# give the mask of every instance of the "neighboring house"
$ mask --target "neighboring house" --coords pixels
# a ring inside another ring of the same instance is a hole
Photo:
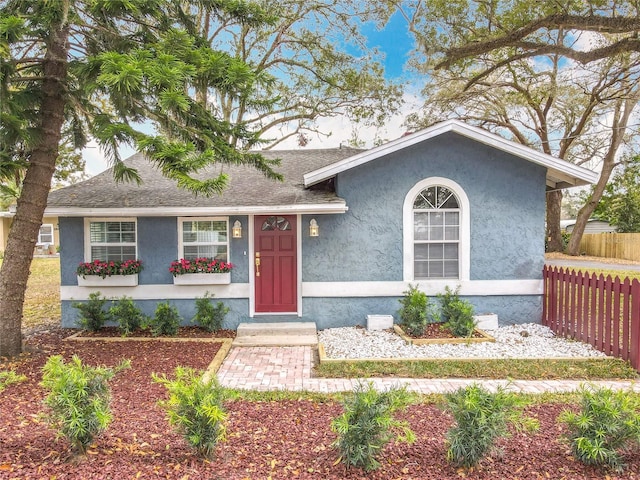
[[[58,218],[54,216],[45,216],[39,231],[35,252],[37,254],[46,254],[51,255],[56,254],[59,246],[58,223]],[[3,252],[6,248],[11,225],[15,212],[11,211],[4,211],[0,213],[0,252]]]
[[[478,313],[497,313],[502,324],[540,321],[542,309],[546,190],[588,184],[598,179],[595,173],[456,121],[448,121],[366,151],[345,148],[328,150],[264,151],[265,156],[282,159],[283,183],[268,180],[249,166],[223,166],[231,178],[229,187],[221,197],[205,198],[177,188],[138,153],[125,161],[139,170],[143,185],[115,183],[110,170],[83,182],[50,193],[47,212],[59,216],[61,243],[61,290],[63,326],[74,326],[78,314],[70,303],[86,299],[95,289],[109,297],[132,296],[147,314],[152,314],[159,301],[170,300],[188,322],[194,311],[194,299],[209,291],[231,308],[226,327],[235,328],[240,322],[315,321],[319,328],[363,324],[367,314],[396,314],[402,294],[414,283],[434,298],[448,286],[461,286],[460,294],[474,305]],[[75,271],[79,262],[108,258],[139,258],[145,264],[136,287],[79,287]],[[229,285],[176,285],[168,267],[174,259],[198,255],[214,256],[234,263]],[[240,225],[239,238],[232,238],[231,229]]]
[[[616,227],[611,225],[607,222],[602,220],[593,219],[589,219],[585,228],[584,234],[605,233],[611,233],[617,231]],[[576,222],[575,218],[568,220],[561,220],[561,230],[568,233],[572,233]]]

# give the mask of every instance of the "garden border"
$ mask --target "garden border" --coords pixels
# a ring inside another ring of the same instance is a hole
[[[481,343],[488,342],[495,342],[495,338],[479,328],[474,328],[474,332],[476,332],[483,337],[479,338],[477,337],[451,338],[437,338],[433,339],[415,338],[409,337],[398,324],[394,324],[393,327],[394,332],[398,335],[409,345],[430,345],[453,344]]]

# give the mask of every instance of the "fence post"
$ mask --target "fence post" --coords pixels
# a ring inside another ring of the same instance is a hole
[[[631,286],[631,346],[630,344],[631,353],[630,358],[631,364],[636,370],[640,370],[640,289],[640,282],[638,279],[634,279]]]

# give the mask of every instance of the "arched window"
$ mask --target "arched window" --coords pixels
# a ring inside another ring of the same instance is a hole
[[[469,278],[469,212],[468,199],[459,185],[447,179],[439,178],[430,178],[417,183],[406,196],[404,206],[404,280],[456,279],[461,280]]]

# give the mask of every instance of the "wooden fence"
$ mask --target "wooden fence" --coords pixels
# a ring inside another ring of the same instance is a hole
[[[640,281],[627,278],[622,282],[618,276],[614,279],[607,276],[571,271],[556,267],[545,266],[543,273],[544,283],[543,324],[551,328],[557,335],[588,343],[608,355],[618,357],[630,362],[635,369],[640,371]]]
[[[579,253],[592,256],[623,259],[635,261],[640,261],[640,233],[598,233],[596,234],[583,234],[579,248]]]

